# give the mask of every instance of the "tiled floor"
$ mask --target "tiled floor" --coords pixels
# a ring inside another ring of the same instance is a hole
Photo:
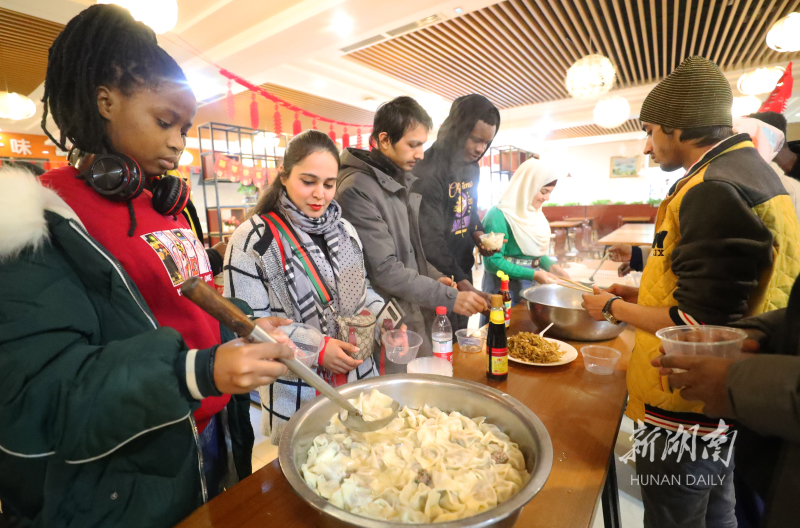
[[[273,461],[278,455],[278,447],[272,445],[270,439],[261,434],[261,408],[253,404],[250,406],[250,413],[251,423],[253,427],[255,438],[252,461],[253,470],[254,472],[260,469],[265,465]]]

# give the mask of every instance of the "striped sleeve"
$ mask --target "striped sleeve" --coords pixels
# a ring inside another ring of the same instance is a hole
[[[686,312],[681,310],[676,306],[670,307],[670,316],[672,320],[676,326],[685,326],[683,325],[694,326],[703,325],[704,323],[699,321],[695,318]]]
[[[262,268],[259,255],[253,248],[254,244],[260,240],[263,235],[264,224],[257,224],[252,217],[248,222],[241,225],[232,235],[226,255],[224,268],[225,278],[224,297],[237,297],[246,302],[252,309],[255,317],[267,317],[273,315],[269,302],[268,281]]]

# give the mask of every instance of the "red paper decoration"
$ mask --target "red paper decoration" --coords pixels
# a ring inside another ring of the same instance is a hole
[[[317,130],[316,119],[315,117],[313,120],[312,118],[312,128],[315,130]]]
[[[358,149],[362,149],[363,147],[363,141],[360,128],[357,128],[357,132],[356,147]]]
[[[297,112],[295,112],[294,116],[295,118],[293,124],[293,135],[295,136],[301,133],[302,129],[302,126]]]
[[[792,62],[790,62],[787,67],[783,75],[770,95],[759,109],[759,112],[773,111],[782,114],[786,107],[787,101],[792,95],[793,84],[792,67]]]
[[[258,129],[259,125],[259,115],[258,106],[256,100],[256,96],[255,92],[251,92],[250,115],[251,129]]]
[[[235,116],[235,110],[234,97],[232,93],[231,82],[229,79],[228,84],[228,89],[226,97],[226,104],[227,114],[230,119],[233,119]]]
[[[279,110],[277,102],[275,105],[275,112],[273,116],[274,131],[276,135],[280,136],[282,132],[282,123],[281,116]]]
[[[348,133],[347,132],[347,127],[345,126],[343,131],[342,140],[342,144],[343,148],[348,148],[350,145],[350,138]]]
[[[335,133],[333,124],[331,124],[329,130],[329,134],[328,134],[331,139],[335,144],[336,138],[336,133]]]

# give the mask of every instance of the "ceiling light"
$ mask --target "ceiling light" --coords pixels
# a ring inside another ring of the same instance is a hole
[[[608,92],[614,84],[616,73],[614,66],[607,57],[597,54],[593,54],[581,58],[572,65],[567,72],[566,87],[571,96],[577,98],[587,98],[598,97]]]
[[[30,98],[13,92],[0,91],[0,118],[15,120],[20,120],[32,117],[36,112],[36,105]]]
[[[784,73],[785,69],[781,67],[764,67],[744,74],[740,77],[737,83],[737,88],[742,94],[749,95],[763,94],[772,92]]]
[[[341,37],[347,37],[353,33],[354,26],[354,22],[353,18],[344,13],[336,13],[333,18],[330,29]]]
[[[192,163],[193,159],[193,155],[187,150],[184,150],[180,157],[179,161],[179,165],[182,166],[188,166]]]
[[[779,52],[789,52],[800,51],[800,13],[791,13],[775,23],[769,31],[766,38],[766,43],[770,48]]]
[[[461,14],[463,11],[461,7],[456,7],[454,10],[456,14]]]
[[[186,76],[188,84],[198,101],[205,101],[215,96],[223,94],[227,88],[216,78],[211,77],[198,71],[192,71],[186,72]]]
[[[754,95],[746,95],[748,96],[736,97],[733,98],[732,113],[733,117],[738,117],[750,114],[758,111],[762,103],[760,99]]]
[[[594,120],[600,127],[612,129],[616,128],[623,124],[629,118],[630,112],[630,106],[628,102],[624,97],[618,96],[614,96],[599,100],[593,111]]]
[[[129,10],[135,20],[142,22],[151,28],[156,34],[162,34],[167,32],[174,28],[177,23],[178,13],[178,9],[177,0],[97,0],[97,4],[109,4],[113,3]]]
[[[45,154],[49,154],[49,151],[45,150],[43,150],[42,153]]]

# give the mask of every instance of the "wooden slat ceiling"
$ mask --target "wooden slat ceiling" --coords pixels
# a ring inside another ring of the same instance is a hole
[[[37,88],[45,79],[49,48],[56,37],[63,29],[64,25],[0,8],[0,91],[16,92],[27,96]]]
[[[267,83],[260,86],[269,92],[297,106],[313,113],[343,122],[368,125],[372,125],[374,113],[366,110],[287,88]],[[227,115],[225,98],[200,107],[194,120],[197,125],[214,122],[250,127],[250,114],[251,92],[245,91],[234,96],[235,116],[232,120]],[[260,96],[256,96],[259,112],[259,128],[274,132],[274,103]],[[283,133],[291,133],[295,114],[280,106]],[[312,127],[312,119],[299,115],[304,130]],[[318,120],[317,129],[328,132],[330,124]],[[341,126],[335,125],[336,137],[341,137],[343,131]],[[348,128],[348,132],[351,136],[356,133],[356,129]],[[370,131],[362,128],[362,135]],[[195,129],[190,135],[197,135]]]
[[[619,127],[612,129],[604,128],[595,124],[558,129],[551,132],[545,139],[548,141],[605,135],[642,131],[641,122],[637,119],[629,119]]]
[[[545,0],[507,0],[497,4],[352,52],[347,57],[450,100],[467,93],[476,92],[486,95],[499,107],[508,108],[569,98],[564,81],[567,69],[580,57],[598,52],[610,58],[617,70],[617,87],[628,87],[655,82],[670,72],[688,55],[703,55],[716,62],[724,71],[798,58],[800,53],[777,53],[765,44],[766,33],[777,20],[798,8],[800,0],[563,0],[556,2]]]

